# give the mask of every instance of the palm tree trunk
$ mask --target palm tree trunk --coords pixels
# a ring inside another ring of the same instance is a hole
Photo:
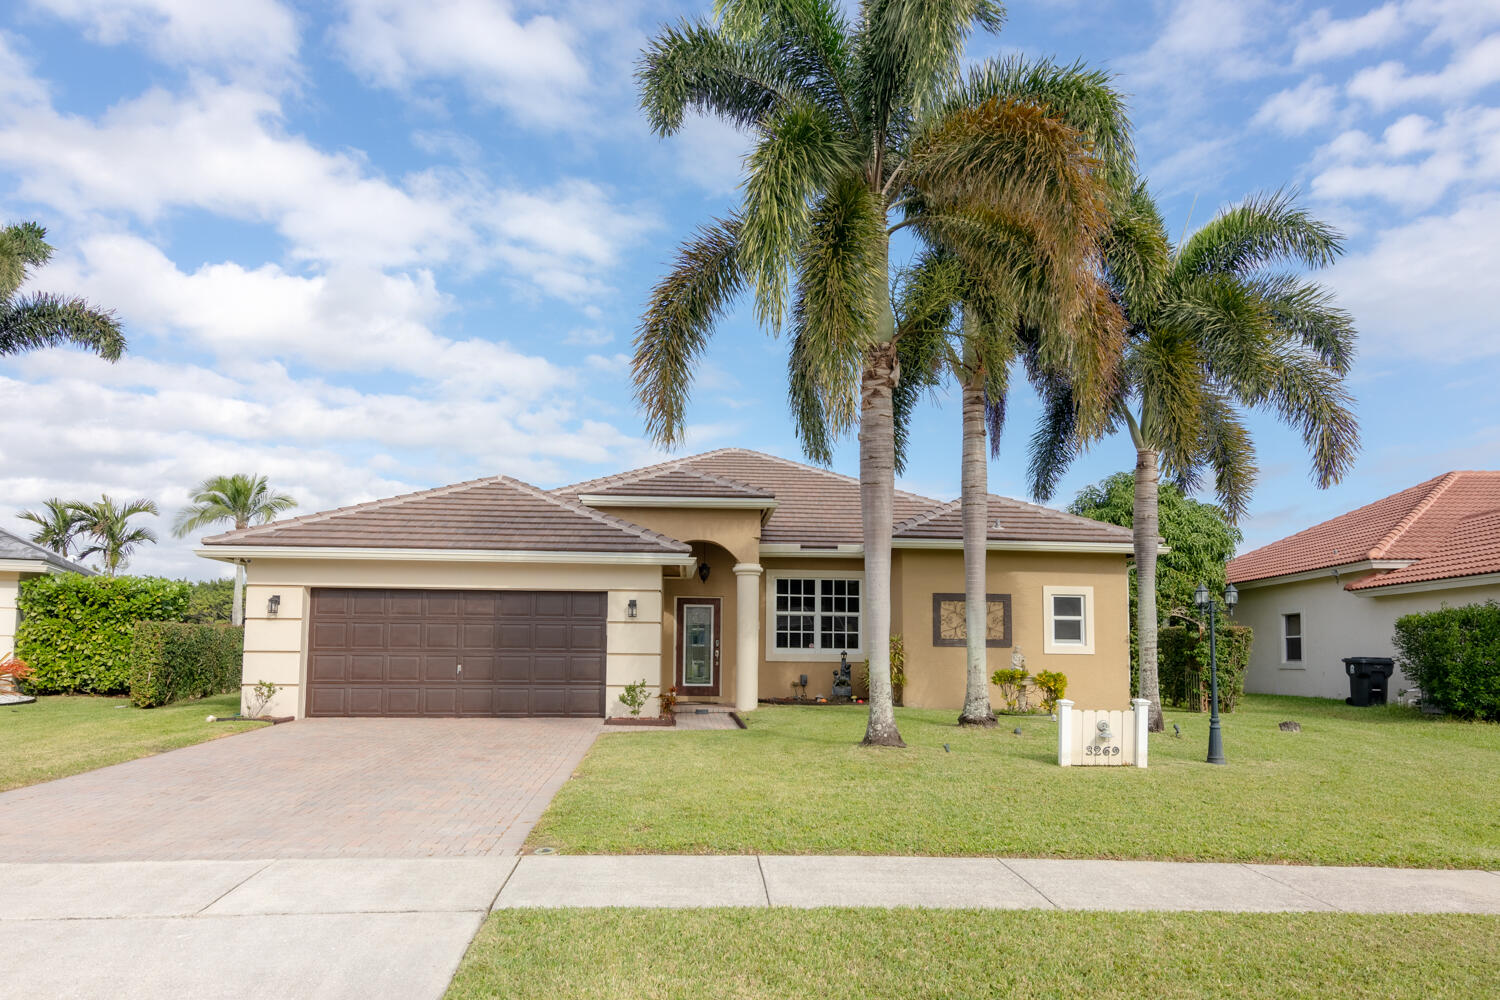
[[[1148,729],[1153,732],[1163,732],[1164,720],[1161,707],[1158,668],[1158,631],[1156,575],[1159,539],[1159,475],[1157,450],[1139,446],[1134,474],[1133,541],[1137,580],[1137,620],[1139,697],[1150,701]]]
[[[994,726],[997,722],[989,700],[987,669],[987,526],[988,522],[986,440],[983,388],[976,377],[967,376],[962,387],[961,510],[962,514],[967,668],[965,702],[958,721],[960,725]]]
[[[246,578],[246,573],[243,562],[236,562],[235,569],[233,600],[233,605],[231,611],[231,623],[237,626],[244,625],[244,593]]]
[[[865,577],[864,630],[869,667],[869,717],[863,745],[904,747],[894,718],[890,673],[891,543],[893,519],[895,441],[894,436],[893,393],[899,374],[894,344],[888,341],[869,348],[861,380],[860,453],[860,477]]]

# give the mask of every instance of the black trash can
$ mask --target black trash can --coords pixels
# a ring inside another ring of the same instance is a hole
[[[1348,657],[1343,660],[1350,683],[1350,695],[1346,700],[1347,704],[1357,707],[1367,707],[1373,704],[1383,704],[1387,703],[1388,682],[1394,671],[1394,660],[1387,657]]]

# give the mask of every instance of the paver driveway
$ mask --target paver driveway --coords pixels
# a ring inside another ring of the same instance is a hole
[[[0,857],[12,862],[353,857],[493,856],[514,853],[558,787],[565,781],[602,728],[597,719],[312,719],[263,729],[0,794]]]

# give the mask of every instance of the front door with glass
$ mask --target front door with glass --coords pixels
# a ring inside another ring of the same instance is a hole
[[[676,610],[677,631],[676,682],[681,694],[687,696],[717,696],[720,692],[720,622],[721,602],[719,598],[678,598]]]

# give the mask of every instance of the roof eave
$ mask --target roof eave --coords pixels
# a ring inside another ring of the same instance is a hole
[[[1372,597],[1394,596],[1432,591],[1500,585],[1500,573],[1484,573],[1461,576],[1455,576],[1402,583],[1376,584],[1355,589],[1345,588],[1347,592],[1358,595]]]
[[[195,554],[204,558],[228,562],[258,559],[322,559],[352,561],[392,561],[577,564],[582,565],[639,565],[690,566],[697,563],[691,552],[638,552],[442,549],[275,545],[267,546],[219,544],[195,548]]]
[[[56,575],[75,572],[85,576],[94,575],[94,571],[80,565],[70,564],[62,566],[45,559],[20,559],[0,558],[0,571],[11,572]]]
[[[987,551],[1031,551],[1108,554],[1133,554],[1133,542],[1126,540],[1116,542],[1048,540],[1000,540],[990,539],[986,544]],[[962,550],[963,539],[910,539],[896,538],[892,540],[892,548]]]
[[[1366,559],[1348,563],[1325,566],[1291,573],[1241,580],[1235,579],[1231,572],[1229,580],[1240,590],[1252,589],[1268,586],[1301,582],[1326,578],[1336,573],[1341,576],[1345,574],[1402,569],[1417,561],[1395,559],[1373,560]]]

